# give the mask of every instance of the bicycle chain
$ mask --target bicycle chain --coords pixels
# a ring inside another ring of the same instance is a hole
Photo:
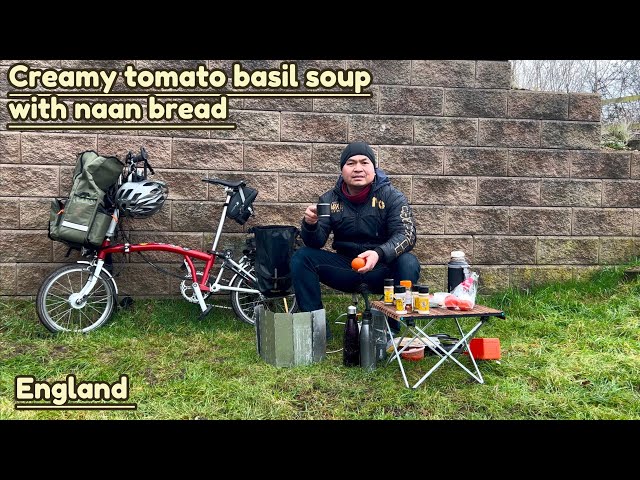
[[[143,260],[154,268],[163,273],[167,275],[172,276],[181,280],[185,280],[186,277],[183,275],[178,275],[172,272],[166,270],[159,266],[155,264],[150,260],[140,251],[137,252],[137,254],[140,255]],[[117,229],[127,243],[131,243],[129,238],[123,227],[121,226]],[[126,221],[124,223],[128,222],[128,220],[125,216]],[[126,263],[125,261],[120,263]],[[131,228],[128,229],[131,230]]]

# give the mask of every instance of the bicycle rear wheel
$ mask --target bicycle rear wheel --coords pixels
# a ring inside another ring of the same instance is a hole
[[[295,294],[279,297],[268,298],[259,293],[252,293],[236,291],[231,291],[231,305],[237,317],[244,322],[255,326],[254,309],[256,305],[263,305],[265,309],[275,312],[283,312],[296,313],[298,310]],[[255,285],[246,281],[243,277],[237,275],[230,285],[233,287],[255,289]],[[249,271],[253,273],[253,268]]]
[[[39,289],[36,300],[37,314],[40,321],[48,330],[54,333],[63,332],[77,332],[86,333],[99,327],[109,320],[115,309],[117,302],[117,294],[113,283],[106,273],[101,272],[93,289],[86,298],[80,298],[78,294],[91,277],[93,267],[85,264],[73,264],[61,267],[50,274],[44,281]]]

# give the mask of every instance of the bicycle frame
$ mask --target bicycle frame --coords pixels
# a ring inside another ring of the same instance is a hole
[[[228,206],[231,198],[232,188],[225,187],[226,197],[211,251],[207,252],[167,243],[148,242],[132,244],[127,243],[111,244],[120,216],[119,209],[115,210],[104,240],[96,254],[95,267],[91,280],[86,284],[78,294],[79,298],[83,298],[91,292],[105,263],[106,255],[116,253],[131,253],[149,251],[160,251],[174,253],[182,256],[185,265],[190,273],[193,280],[192,286],[202,312],[204,312],[209,308],[205,302],[202,292],[215,293],[221,291],[237,291],[255,294],[260,294],[259,290],[231,286],[235,275],[227,285],[220,283],[226,267],[247,280],[254,282],[258,280],[246,269],[247,262],[235,262],[229,253],[216,251],[225,221]],[[224,259],[217,277],[213,283],[208,283],[210,272],[218,257]],[[203,273],[199,280],[193,259],[205,262]],[[115,281],[111,279],[115,286]]]

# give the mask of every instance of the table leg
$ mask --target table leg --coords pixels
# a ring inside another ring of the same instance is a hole
[[[411,388],[415,389],[422,383],[443,363],[448,359],[452,360],[464,370],[473,378],[480,383],[484,383],[484,381],[470,349],[468,347],[467,339],[473,336],[477,330],[481,327],[484,322],[485,321],[481,319],[468,333],[464,334],[460,326],[457,317],[455,320],[461,333],[462,337],[448,352],[441,347],[443,346],[436,345],[436,353],[441,356],[440,360]],[[477,375],[472,372],[457,359],[453,355],[457,348],[464,343],[466,345],[467,351],[476,371]],[[423,336],[428,337],[417,325],[416,328]],[[437,349],[443,350],[444,355],[437,351]]]
[[[388,365],[395,358],[397,359],[404,381],[406,388],[410,388],[403,365],[401,360],[400,353],[405,347],[398,351],[395,340],[388,321],[388,317],[385,316],[387,329],[391,340],[394,351],[394,355],[387,362]]]

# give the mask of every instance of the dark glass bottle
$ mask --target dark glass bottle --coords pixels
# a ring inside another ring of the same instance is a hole
[[[360,363],[360,350],[359,331],[356,313],[356,306],[349,306],[348,309],[347,319],[345,326],[343,349],[343,364],[346,366],[358,366]]]

